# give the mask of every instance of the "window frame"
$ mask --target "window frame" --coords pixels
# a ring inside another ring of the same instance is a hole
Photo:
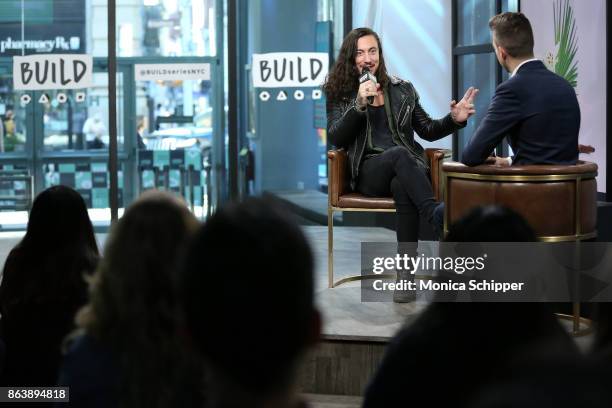
[[[453,99],[458,100],[463,91],[459,89],[459,57],[468,55],[481,54],[490,54],[491,58],[496,58],[492,44],[490,43],[467,45],[458,45],[458,29],[459,9],[458,0],[452,0],[452,79]],[[459,132],[455,131],[452,137],[452,160],[458,161],[464,146],[459,146]],[[497,154],[503,156],[507,156],[509,152],[507,141],[504,139],[496,148]],[[495,85],[498,86],[504,79],[502,67],[496,62],[495,79]],[[496,14],[502,12],[503,3],[502,0],[495,0],[495,10]],[[517,5],[520,11],[520,0]],[[480,0],[484,2],[490,0]]]

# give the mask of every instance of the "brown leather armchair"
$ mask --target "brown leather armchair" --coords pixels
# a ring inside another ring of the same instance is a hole
[[[342,149],[328,151],[328,282],[328,287],[332,288],[347,282],[367,278],[367,276],[358,275],[346,277],[334,282],[333,261],[333,216],[335,211],[384,212],[395,212],[395,205],[392,197],[368,197],[351,190],[350,185],[350,177],[347,152]],[[429,160],[432,185],[435,199],[439,201],[444,191],[442,172],[442,161],[450,160],[451,154],[450,150],[440,149],[425,149],[426,154]],[[379,278],[382,275],[373,275]]]
[[[575,165],[533,165],[502,167],[491,165],[484,165],[469,167],[457,162],[447,162],[442,165],[445,181],[444,199],[445,203],[444,226],[444,235],[448,232],[449,226],[475,207],[492,204],[506,206],[521,214],[530,224],[539,240],[548,242],[578,241],[596,238],[597,234],[597,190],[596,179],[598,167],[595,163],[580,161]],[[576,301],[573,305],[573,316],[559,314],[559,317],[573,320],[573,335],[588,334],[592,328],[590,320],[580,317],[580,303]],[[586,329],[580,329],[582,324]]]

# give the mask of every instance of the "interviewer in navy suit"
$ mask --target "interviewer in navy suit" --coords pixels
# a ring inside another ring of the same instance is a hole
[[[510,74],[510,78],[498,86],[486,114],[462,155],[462,162],[469,166],[495,161],[496,165],[507,166],[513,164],[575,164],[578,158],[578,136],[580,125],[580,111],[575,91],[565,79],[548,70],[542,62],[534,58],[533,50],[534,42],[532,29],[529,20],[521,13],[506,12],[492,17],[489,23],[492,34],[492,42],[498,61]],[[514,154],[511,158],[496,157],[488,159],[494,149],[506,136]]]

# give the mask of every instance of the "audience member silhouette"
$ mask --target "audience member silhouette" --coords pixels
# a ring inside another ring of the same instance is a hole
[[[574,356],[577,352],[574,342],[566,333],[546,304],[520,303],[439,303],[433,303],[410,325],[401,330],[390,343],[379,369],[366,390],[364,404],[365,408],[413,405],[463,407],[485,385],[496,380],[509,367],[517,361],[527,361],[536,356]],[[513,242],[536,241],[534,234],[523,218],[511,210],[499,207],[486,207],[475,209],[451,227],[446,240],[450,242]]]
[[[194,401],[202,401],[203,374],[201,366],[185,346],[184,338],[180,336],[176,291],[177,265],[189,240],[197,229],[198,223],[183,203],[171,195],[155,191],[143,194],[125,213],[112,230],[105,246],[104,257],[92,280],[91,302],[78,313],[77,320],[82,332],[74,334],[68,342],[68,350],[62,365],[59,383],[70,387],[71,407],[152,407],[192,406]]]
[[[510,209],[499,206],[486,206],[476,208],[454,223],[445,238],[445,242],[533,242],[537,240],[532,229],[521,215]]]
[[[608,302],[601,302],[596,305],[597,315],[597,331],[595,336],[594,353],[612,362],[612,303]]]
[[[0,336],[0,373],[2,373],[4,367],[5,351],[5,346],[4,342]]]
[[[320,333],[320,317],[313,303],[313,260],[311,251],[302,232],[269,199],[252,198],[241,204],[230,205],[217,211],[199,231],[187,257],[182,284],[182,296],[188,332],[204,357],[211,372],[207,407],[301,407],[303,403],[293,390],[297,365],[305,351],[317,341]]]
[[[612,381],[612,368],[608,360],[577,355],[578,356],[544,360],[538,359],[517,365],[506,372],[504,378],[489,385],[480,391],[469,406],[473,408],[573,408],[606,408],[612,406],[612,392],[609,385]]]
[[[56,384],[58,367],[61,356],[61,343],[65,335],[73,329],[74,314],[87,300],[87,286],[83,274],[91,273],[95,268],[99,255],[93,229],[84,200],[75,190],[64,186],[54,186],[40,193],[34,201],[30,214],[25,236],[8,255],[4,268],[0,292],[0,332],[6,347],[6,354],[0,384],[4,386],[50,386]]]

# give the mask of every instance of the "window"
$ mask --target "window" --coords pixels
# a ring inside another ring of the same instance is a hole
[[[467,126],[455,134],[453,138],[453,159],[458,160],[461,156],[463,149],[470,139],[486,112],[497,85],[508,77],[497,62],[495,54],[492,46],[488,22],[492,16],[504,11],[518,11],[518,2],[514,0],[506,0],[493,2],[489,0],[458,0],[452,2],[454,19],[453,36],[453,90],[455,98],[461,98],[468,86],[476,86],[480,91],[475,101],[476,115],[469,120]],[[498,148],[498,154],[503,155],[507,154],[507,145],[505,141]]]

